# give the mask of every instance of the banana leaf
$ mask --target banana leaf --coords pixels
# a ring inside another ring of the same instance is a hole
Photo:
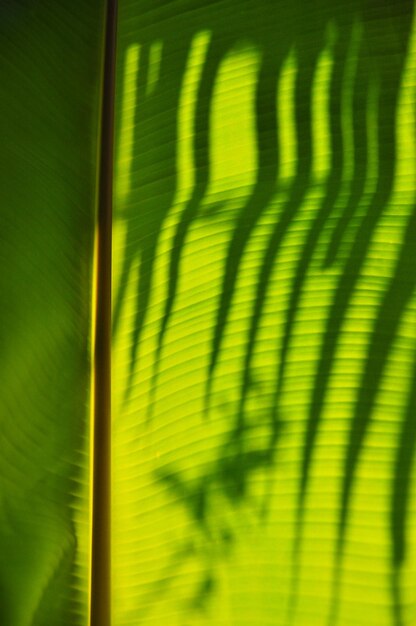
[[[0,7],[1,149],[0,311],[2,392],[0,396],[0,617],[5,626],[161,626],[412,626],[416,620],[416,508],[415,504],[416,396],[416,92],[416,32],[413,0],[241,0],[118,0],[117,17],[110,2],[3,0]],[[94,351],[104,303],[99,284],[110,282],[97,258],[102,204],[112,205],[112,329],[97,341],[111,348],[111,394],[101,366],[106,352]],[[112,407],[110,448],[103,444],[97,398]],[[106,58],[115,55],[115,83],[106,82]],[[116,33],[116,41],[109,39],[108,23]]]
[[[96,181],[104,9],[102,2],[47,1],[5,0],[0,5],[0,91],[1,139],[0,162],[1,180],[0,291],[1,295],[0,498],[0,622],[6,626],[84,625],[88,602],[89,504],[89,434],[92,255],[94,236]]]

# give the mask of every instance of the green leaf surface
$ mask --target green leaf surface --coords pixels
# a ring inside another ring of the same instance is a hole
[[[117,625],[237,626],[411,626],[416,618],[414,589],[416,528],[414,500],[415,404],[415,140],[415,46],[412,2],[257,2],[136,2],[122,1],[119,18],[114,235],[113,463],[113,623]]]
[[[118,0],[113,217],[112,456],[111,515],[111,626],[413,626],[416,620],[416,509],[415,505],[416,397],[416,133],[416,32],[413,0]],[[93,444],[91,364],[94,329],[94,251],[99,175],[106,1],[3,0],[0,5],[0,295],[0,377],[0,624],[7,626],[105,626],[89,616],[91,585],[91,536],[94,487],[106,478],[91,473],[91,456],[102,452]]]
[[[5,626],[74,626],[87,623],[89,583],[89,432],[90,336],[92,269],[103,34],[103,3],[95,0],[89,2],[6,0],[0,4],[0,116],[1,134],[0,167],[1,176],[0,197],[1,230],[0,237],[0,324],[1,346],[0,371],[0,622]]]

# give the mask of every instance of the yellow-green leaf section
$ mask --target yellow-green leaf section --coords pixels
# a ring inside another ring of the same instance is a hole
[[[121,1],[119,8],[117,78],[113,293],[113,626],[284,626],[412,626],[416,619],[416,509],[414,505],[416,306],[415,120],[416,46],[412,1],[320,0],[315,2],[254,0]]]
[[[416,441],[416,196],[415,96],[416,44],[413,0],[202,0],[119,0],[116,88],[113,275],[112,626],[413,626],[416,619],[416,522],[414,472]],[[91,517],[90,412],[93,260],[106,2],[3,0],[0,4],[0,227],[1,358],[0,431],[0,622],[6,626],[89,625]]]

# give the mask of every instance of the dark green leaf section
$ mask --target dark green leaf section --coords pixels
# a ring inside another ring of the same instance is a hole
[[[0,120],[1,134],[0,167],[1,174],[0,197],[0,340],[1,346],[0,369],[0,623],[12,626],[86,625],[88,596],[89,446],[90,325],[92,290],[92,270],[104,8],[102,1],[6,0],[0,3]]]
[[[210,625],[361,626],[363,618],[371,626],[410,626],[414,622],[415,522],[412,501],[416,441],[414,364],[415,358],[415,92],[414,0],[292,1],[205,1],[124,1],[120,9],[117,105],[117,160],[115,233],[114,351],[115,619],[118,626],[160,623]]]

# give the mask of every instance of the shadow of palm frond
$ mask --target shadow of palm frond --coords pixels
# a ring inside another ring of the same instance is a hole
[[[368,207],[360,222],[336,287],[320,349],[306,430],[302,466],[298,510],[299,529],[301,529],[314,448],[319,429],[330,376],[335,360],[336,351],[344,320],[362,270],[374,233],[387,206],[393,189],[397,151],[395,125],[400,84],[409,40],[413,3],[407,2],[407,16],[403,16],[403,5],[397,15],[390,5],[380,8],[379,17],[385,24],[390,36],[386,37],[386,31],[380,28],[380,23],[371,19],[372,3],[368,2],[362,6],[363,41],[359,62],[365,65],[359,71],[368,86],[375,79],[379,81],[378,100],[379,122],[377,128],[377,152],[378,172],[374,191]],[[359,430],[364,429],[369,415],[367,401],[364,415],[363,408],[354,423],[360,422]],[[380,323],[382,327],[389,326],[388,318],[382,317]],[[382,369],[384,361],[379,358],[377,367]],[[383,341],[385,352],[388,353],[389,344]],[[392,47],[386,57],[386,45]],[[351,472],[348,472],[347,482],[351,481]],[[346,513],[347,506],[341,514],[343,519]],[[347,465],[353,464],[351,459]],[[369,393],[368,387],[364,393]],[[344,487],[345,493],[349,489]]]
[[[416,360],[411,373],[411,385],[408,402],[404,415],[395,457],[393,481],[390,506],[390,529],[392,548],[392,564],[391,583],[393,602],[393,607],[395,622],[400,626],[404,621],[402,615],[402,608],[403,602],[400,576],[408,554],[408,517],[410,506],[412,471],[416,453],[416,422],[415,418],[416,404]]]
[[[219,449],[215,462],[191,483],[174,468],[160,469],[155,477],[181,500],[194,524],[205,538],[207,555],[213,546],[210,528],[212,493],[219,490],[232,507],[250,501],[250,482],[255,471],[273,468],[281,429],[280,406],[297,315],[308,276],[318,255],[321,262],[319,270],[338,272],[318,354],[302,447],[289,621],[295,618],[305,511],[315,448],[342,330],[374,236],[393,194],[397,156],[396,121],[398,101],[412,23],[413,1],[403,0],[397,4],[360,0],[349,3],[321,0],[309,3],[243,0],[237,20],[232,0],[219,0],[198,8],[192,0],[184,4],[184,15],[176,15],[170,3],[160,3],[160,24],[150,25],[144,17],[141,63],[144,69],[138,73],[132,187],[124,214],[127,235],[120,284],[114,307],[114,333],[118,331],[129,280],[138,265],[138,277],[126,397],[130,393],[151,297],[159,241],[178,192],[177,144],[180,97],[193,39],[202,30],[210,35],[196,91],[192,143],[194,185],[173,230],[172,243],[168,255],[166,294],[158,327],[149,406],[152,414],[165,341],[177,301],[182,262],[187,239],[196,220],[219,216],[226,208],[220,204],[200,216],[212,177],[211,146],[213,96],[222,62],[237,44],[248,39],[257,47],[260,59],[254,102],[254,125],[257,159],[254,184],[234,223],[228,244],[214,322],[205,385],[205,413],[209,414],[212,391],[245,253],[262,216],[268,211],[281,188],[280,134],[275,91],[288,54],[294,53],[297,63],[293,102],[296,151],[295,173],[271,229],[259,264],[241,372],[239,400],[230,432]],[[253,381],[252,364],[272,275],[280,252],[315,182],[314,171],[313,91],[319,59],[326,49],[333,63],[327,86],[328,97],[329,161],[321,196],[298,249],[280,345],[273,401],[267,414],[268,444],[259,450],[250,448],[252,426],[246,408]],[[353,410],[342,481],[332,607],[330,614],[331,626],[337,622],[341,566],[357,464],[365,442],[376,397],[401,318],[414,290],[415,260],[412,244],[416,231],[414,214],[409,221],[394,273],[380,300],[368,344],[364,371]],[[403,419],[394,472],[391,507],[392,572],[398,571],[406,556],[405,524],[415,435],[409,408]],[[159,80],[150,94],[147,90],[151,41],[157,38],[162,44]],[[215,575],[209,565],[194,599],[194,607],[202,610],[215,588]],[[394,573],[392,585],[397,626],[401,623],[398,583]],[[230,529],[224,527],[224,547],[233,544]],[[188,546],[177,560],[187,559],[192,550]],[[411,391],[409,407],[415,402]]]

